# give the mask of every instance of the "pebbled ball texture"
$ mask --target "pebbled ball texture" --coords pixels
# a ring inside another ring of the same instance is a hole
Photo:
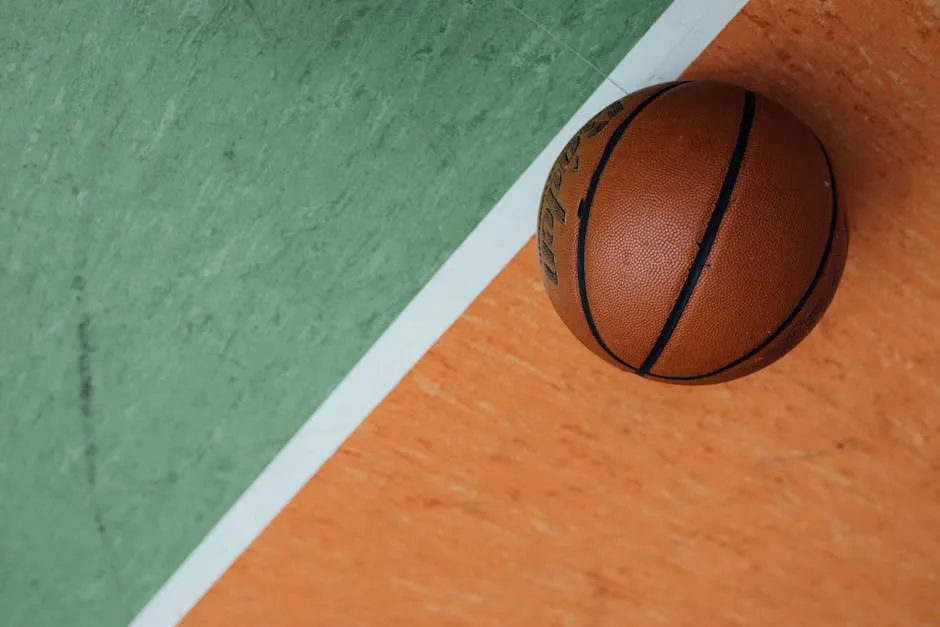
[[[653,86],[626,96],[599,113],[574,136],[554,164],[543,191],[537,229],[539,261],[545,287],[558,314],[576,337],[596,354],[616,366],[656,380],[685,384],[717,383],[749,374],[779,359],[810,333],[832,300],[844,268],[848,242],[848,220],[838,203],[833,170],[823,147],[812,131],[785,108],[761,95],[731,85],[708,82],[679,82]]]

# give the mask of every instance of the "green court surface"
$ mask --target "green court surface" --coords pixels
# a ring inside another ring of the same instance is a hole
[[[239,495],[666,6],[667,0],[610,0],[585,4],[553,0],[402,0],[299,3],[207,0],[37,3],[0,0],[0,408],[0,624],[11,627],[121,625],[133,617]]]

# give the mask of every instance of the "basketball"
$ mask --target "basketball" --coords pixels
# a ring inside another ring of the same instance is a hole
[[[754,372],[781,358],[809,334],[831,303],[846,262],[849,223],[839,201],[830,157],[813,131],[786,108],[758,93],[724,83],[689,81],[656,85],[631,94],[611,104],[580,129],[555,161],[544,187],[538,215],[537,236],[538,259],[545,288],[561,320],[586,347],[611,364],[649,379],[678,384],[704,384],[728,381]]]

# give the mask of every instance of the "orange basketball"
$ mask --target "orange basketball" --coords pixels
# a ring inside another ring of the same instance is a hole
[[[716,383],[749,374],[781,358],[812,330],[832,300],[847,258],[848,228],[845,214],[838,204],[833,170],[824,148],[812,131],[789,111],[764,96],[730,85],[708,82],[674,82],[637,91],[610,105],[580,129],[557,159],[545,185],[538,218],[538,252],[544,283],[556,311],[575,336],[596,354],[619,367],[659,381],[689,384]]]

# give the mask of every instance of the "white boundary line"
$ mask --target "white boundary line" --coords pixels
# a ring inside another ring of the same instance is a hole
[[[734,16],[748,0],[675,0],[527,169],[321,405],[221,519],[130,624],[134,627],[164,627],[177,624],[384,398],[517,253],[533,234],[541,189],[554,160],[569,139],[592,116],[625,93],[653,84],[676,79]]]

